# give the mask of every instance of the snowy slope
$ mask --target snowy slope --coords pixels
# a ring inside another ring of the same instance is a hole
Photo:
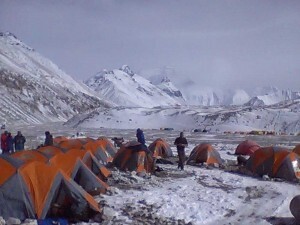
[[[7,33],[0,33],[0,118],[0,122],[5,123],[41,123],[49,121],[63,121],[78,113],[93,109],[107,104],[98,97],[84,85],[77,82],[61,70],[53,63],[25,44],[18,39],[13,34]]]
[[[250,99],[251,100],[245,104],[250,105],[270,105],[278,103],[282,101],[287,101],[291,100],[300,99],[300,92],[298,91],[285,90],[281,90],[275,87],[263,87],[259,88],[256,88],[251,96],[255,96]]]
[[[181,104],[184,100],[179,96],[172,96],[163,91],[159,88],[154,85],[148,80],[134,73],[128,66],[124,65],[119,69],[117,69],[110,71],[105,70],[96,74],[96,75],[85,81],[86,85],[97,92],[108,100],[120,106],[140,106],[149,108],[159,106],[165,106],[167,105],[172,106]]]
[[[148,108],[128,108],[122,107],[107,109],[102,109],[96,110],[90,113],[79,115],[69,120],[67,124],[77,127],[96,127],[119,128],[121,129],[141,127],[150,129],[169,128],[190,130],[197,128],[203,129],[205,128],[211,132],[238,131],[244,131],[261,130],[291,133],[298,133],[300,130],[300,100],[297,100],[275,105],[255,108],[246,106],[209,107],[190,107],[186,106],[178,107],[158,107],[150,109]]]

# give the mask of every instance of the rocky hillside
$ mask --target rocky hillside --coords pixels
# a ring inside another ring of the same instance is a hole
[[[100,107],[106,107],[109,105],[103,101],[90,90],[70,77],[49,60],[42,56],[32,48],[28,46],[18,39],[13,34],[7,33],[0,33],[0,123],[15,124],[41,123],[53,121],[64,121],[77,114]]]

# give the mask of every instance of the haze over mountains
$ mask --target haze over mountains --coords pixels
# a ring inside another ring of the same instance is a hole
[[[198,127],[207,128],[212,131],[262,129],[269,129],[279,131],[297,132],[300,126],[299,109],[300,92],[288,90],[280,90],[275,87],[255,88],[250,94],[245,90],[223,90],[207,87],[198,87],[192,82],[186,82],[179,84],[180,88],[175,85],[170,78],[174,71],[163,69],[146,73],[142,71],[143,75],[138,74],[125,65],[118,69],[104,70],[89,78],[83,83],[75,80],[60,69],[52,62],[18,39],[12,33],[0,33],[0,122],[14,124],[18,123],[27,124],[69,120],[68,124],[75,126],[85,126],[121,128],[134,128],[138,127],[149,128],[169,127],[181,129],[189,129]]]

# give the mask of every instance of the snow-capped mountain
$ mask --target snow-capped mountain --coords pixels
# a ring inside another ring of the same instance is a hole
[[[286,101],[298,99],[300,98],[300,91],[285,90],[281,90],[275,87],[265,87],[255,88],[254,90],[232,89],[223,89],[208,87],[200,87],[196,84],[192,82],[188,82],[181,86],[181,90],[186,101],[190,105],[214,106],[235,105],[241,105],[245,104],[249,106],[253,106],[270,105],[278,103],[282,101]]]
[[[173,106],[182,104],[184,101],[182,97],[176,88],[172,85],[170,81],[164,80],[158,87],[145,78],[134,73],[128,66],[124,65],[119,69],[109,70],[104,70],[98,73],[94,76],[84,82],[87,86],[97,92],[108,100],[114,103],[119,106],[137,107],[137,106],[150,108],[160,106]]]
[[[147,78],[151,83],[155,85],[167,94],[178,101],[183,104],[186,104],[186,101],[183,96],[181,92],[174,84],[169,77],[174,76],[175,72],[176,71],[172,68],[168,67],[162,67],[164,68],[160,68],[149,70],[144,70],[140,71],[143,77]]]
[[[11,33],[0,33],[0,123],[40,123],[52,121],[64,121],[76,114],[103,106],[108,105],[98,97],[84,85],[76,81],[57,67],[54,63],[42,56],[32,48],[28,46],[18,39]]]
[[[75,116],[66,123],[76,127],[101,127],[131,129],[139,127],[146,129],[158,129],[164,127],[185,130],[195,129],[196,128],[205,129],[212,132],[237,131],[245,131],[260,130],[291,133],[298,133],[300,130],[300,100],[295,100],[269,106],[260,107],[238,106],[232,106],[198,107],[184,106],[172,107],[140,108],[128,108],[121,107],[106,109],[97,109],[92,112]]]
[[[245,104],[250,105],[270,105],[278,103],[282,101],[286,101],[298,99],[300,98],[300,91],[282,90],[279,89],[275,87],[262,87],[260,88],[256,88],[253,93],[252,95],[253,97]]]
[[[182,89],[183,95],[189,105],[213,106],[230,105],[241,105],[249,101],[250,97],[246,91],[241,89],[229,90],[222,90],[217,88],[207,87],[200,87],[198,86],[194,83],[190,83]]]

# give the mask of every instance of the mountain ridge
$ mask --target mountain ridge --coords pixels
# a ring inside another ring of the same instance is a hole
[[[1,107],[0,110],[0,120],[3,123],[22,123],[26,124],[59,121],[65,121],[76,114],[88,110],[92,110],[98,107],[108,107],[110,104],[103,100],[82,84],[76,81],[57,67],[54,63],[41,55],[32,48],[28,46],[21,41],[13,34],[7,32],[5,33],[0,33],[0,100]]]

